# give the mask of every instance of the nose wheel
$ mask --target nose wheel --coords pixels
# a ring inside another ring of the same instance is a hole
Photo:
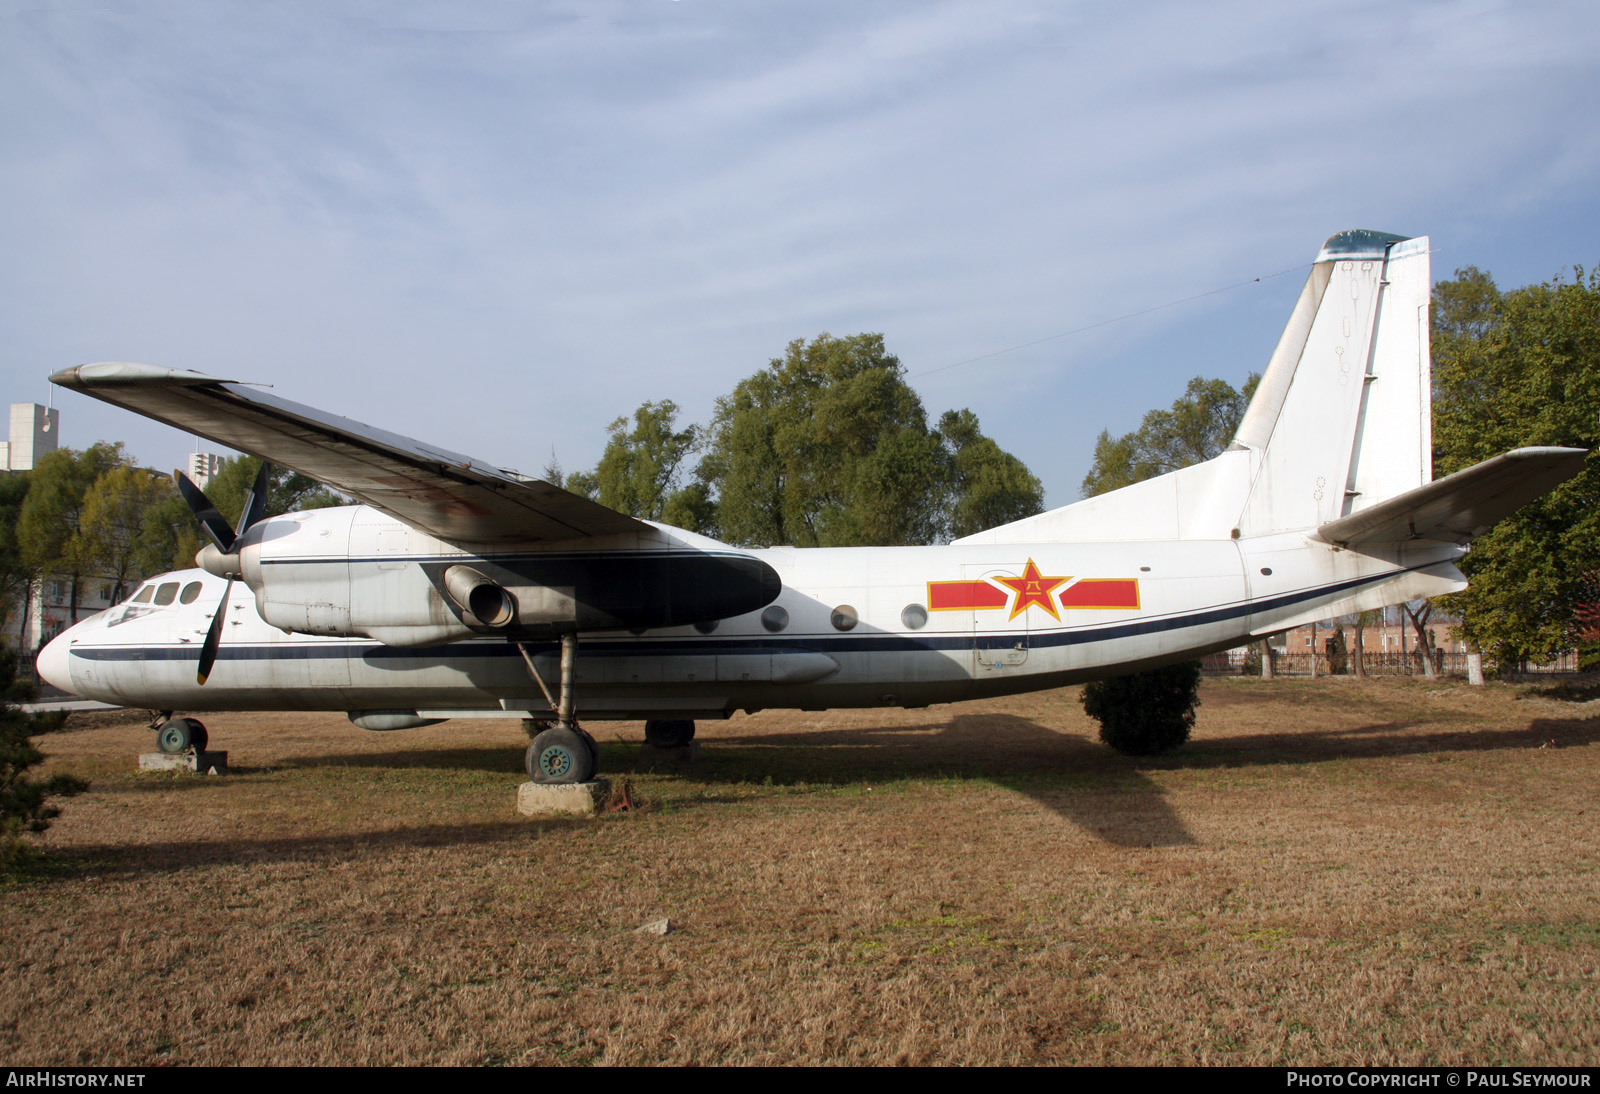
[[[164,754],[179,754],[192,749],[197,752],[205,751],[208,743],[208,734],[204,724],[193,718],[168,718],[157,727],[157,748]]]

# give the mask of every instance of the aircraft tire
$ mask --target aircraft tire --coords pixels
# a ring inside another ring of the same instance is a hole
[[[204,724],[195,719],[185,719],[189,722],[191,729],[191,745],[198,752],[206,750],[209,742],[208,732]]]
[[[591,777],[600,773],[601,769],[600,751],[598,743],[588,731],[575,726],[575,730],[581,737],[587,746],[591,756]]]
[[[525,752],[525,767],[530,778],[535,782],[549,784],[570,784],[588,782],[593,776],[595,763],[593,754],[580,733],[557,725],[540,733]]]
[[[670,720],[653,720],[645,722],[645,732],[647,743],[658,748],[686,747],[695,737],[695,724],[693,720],[683,719]]]
[[[184,718],[170,718],[157,729],[157,747],[161,752],[174,755],[182,753],[193,747],[204,747],[204,727],[199,722]],[[197,728],[202,740],[200,745],[195,745]]]

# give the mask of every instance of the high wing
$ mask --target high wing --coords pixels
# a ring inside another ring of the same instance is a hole
[[[434,536],[452,543],[493,544],[548,542],[645,531],[649,525],[543,481],[526,478],[478,460],[200,373],[132,363],[107,362],[70,367],[52,375],[52,382],[310,476]]]
[[[1343,547],[1421,539],[1466,543],[1482,534],[1496,522],[1581,472],[1588,450],[1556,447],[1530,447],[1513,450],[1320,526],[1312,538]]]

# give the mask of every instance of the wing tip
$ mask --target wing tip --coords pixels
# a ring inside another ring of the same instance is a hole
[[[49,378],[55,385],[78,390],[99,387],[160,386],[199,386],[235,382],[197,372],[131,362],[105,361],[74,366],[54,372]]]

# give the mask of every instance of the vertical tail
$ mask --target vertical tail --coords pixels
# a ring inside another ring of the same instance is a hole
[[[1431,420],[1429,338],[1430,263],[1427,237],[1412,238],[1354,229],[1329,238],[1318,255],[1290,321],[1272,357],[1230,449],[1251,452],[1250,486],[1238,526],[1243,537],[1314,528],[1431,481]]]

